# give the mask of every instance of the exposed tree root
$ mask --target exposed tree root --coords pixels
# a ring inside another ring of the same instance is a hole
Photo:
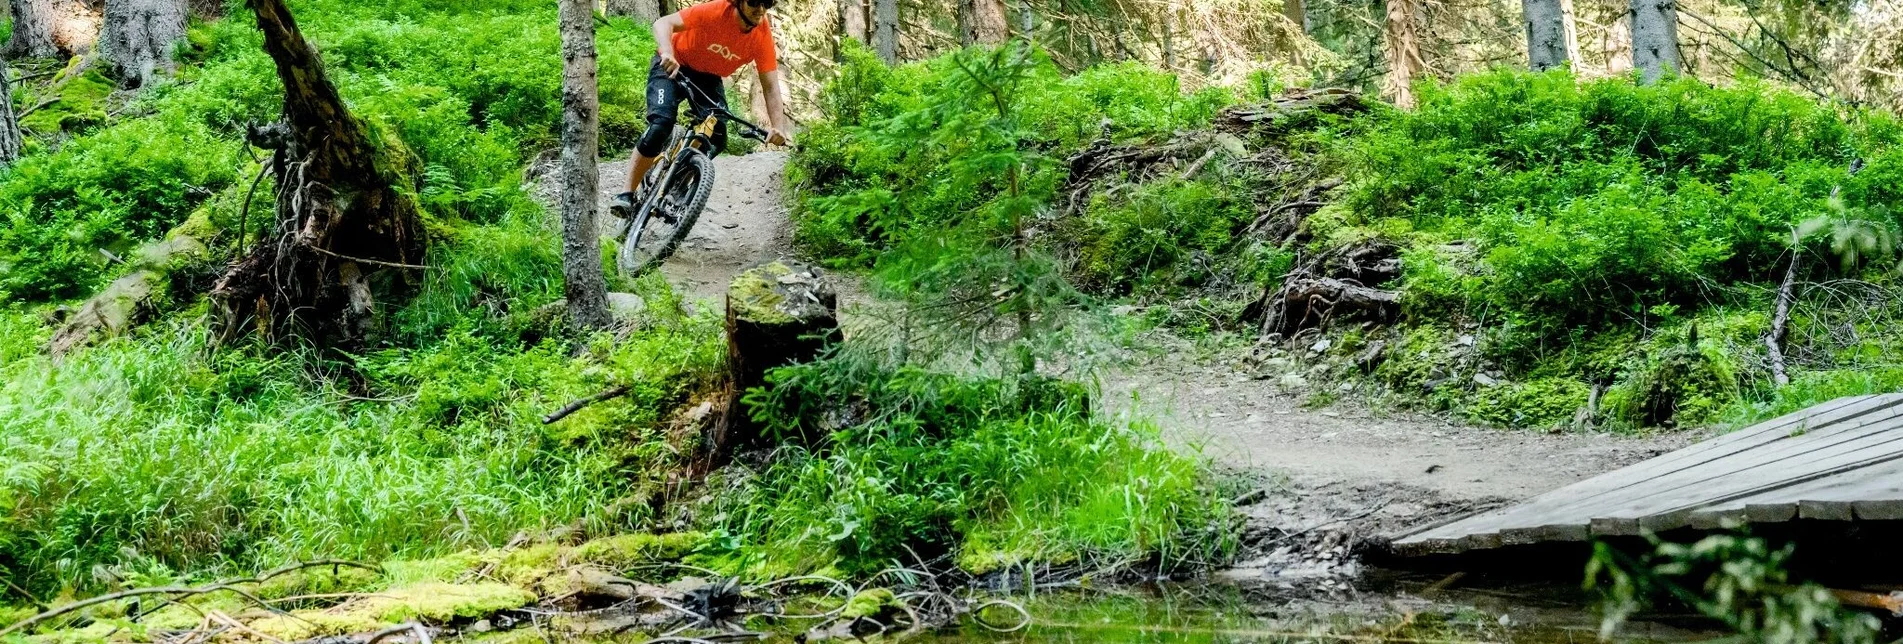
[[[302,36],[282,0],[249,1],[287,94],[281,123],[252,130],[252,144],[274,151],[271,170],[277,178],[276,225],[212,289],[222,314],[221,342],[251,327],[273,338],[299,337],[323,345],[350,347],[361,343],[372,328],[375,301],[373,283],[387,292],[408,286],[423,254],[422,221],[412,196],[396,188],[414,174],[413,162],[395,139],[375,139],[369,129],[349,113],[309,43]],[[379,269],[396,269],[393,278],[380,280]]]
[[[1377,288],[1399,277],[1401,266],[1395,246],[1379,240],[1371,240],[1316,255],[1287,274],[1278,288],[1268,290],[1243,312],[1244,319],[1260,318],[1259,332],[1264,336],[1292,337],[1303,328],[1324,328],[1338,318],[1352,317],[1373,322],[1390,322],[1398,316],[1400,292]]]

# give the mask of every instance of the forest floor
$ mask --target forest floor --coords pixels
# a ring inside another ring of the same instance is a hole
[[[1305,392],[1284,390],[1274,379],[1257,379],[1223,361],[1185,347],[1165,347],[1104,376],[1106,409],[1153,419],[1177,448],[1196,449],[1251,490],[1237,501],[1249,518],[1242,562],[1228,575],[1240,581],[1316,577],[1344,582],[1355,573],[1351,551],[1356,542],[1519,500],[1676,449],[1706,434],[1696,431],[1641,436],[1599,433],[1553,433],[1473,427],[1432,417],[1382,411],[1349,401],[1314,409],[1304,406]],[[672,285],[695,298],[719,302],[731,277],[757,262],[794,255],[782,176],[788,156],[782,151],[717,158],[717,189],[686,243],[661,269]],[[602,204],[626,182],[626,159],[601,164]],[[860,284],[839,284],[845,306],[865,298]]]

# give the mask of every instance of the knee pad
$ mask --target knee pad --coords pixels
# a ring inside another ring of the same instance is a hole
[[[636,145],[637,151],[644,156],[653,157],[663,153],[670,142],[675,126],[675,120],[670,118],[651,118],[647,129],[640,138]]]

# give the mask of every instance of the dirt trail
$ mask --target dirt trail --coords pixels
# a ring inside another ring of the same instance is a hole
[[[761,262],[790,255],[791,234],[782,176],[788,155],[780,151],[764,151],[738,156],[723,156],[715,158],[715,188],[705,210],[677,252],[659,269],[677,289],[696,298],[721,300],[732,277],[744,269]],[[605,232],[620,220],[605,214],[609,199],[624,189],[629,166],[627,158],[603,161],[600,166],[601,220]]]
[[[1243,503],[1261,540],[1282,543],[1289,534],[1301,533],[1310,542],[1278,562],[1267,552],[1242,567],[1283,576],[1291,567],[1314,566],[1316,554],[1340,551],[1343,540],[1394,533],[1406,527],[1522,499],[1683,446],[1700,436],[1693,432],[1647,437],[1573,433],[1552,434],[1468,427],[1431,418],[1375,413],[1346,404],[1323,410],[1302,409],[1300,394],[1282,391],[1274,380],[1251,379],[1228,366],[1173,350],[1161,358],[1105,376],[1105,396],[1112,411],[1133,411],[1155,418],[1173,444],[1198,447],[1219,466],[1256,477],[1262,490]],[[684,246],[660,269],[676,287],[696,297],[719,301],[731,276],[760,261],[791,255],[791,233],[782,174],[788,156],[781,151],[717,158],[716,191]],[[603,203],[624,184],[628,161],[623,159],[601,164]],[[1323,560],[1318,567],[1337,575],[1342,571]],[[855,284],[841,284],[843,292],[856,292]]]
[[[1300,577],[1304,572],[1325,577],[1353,574],[1347,551],[1351,541],[1394,535],[1413,527],[1526,498],[1684,446],[1703,435],[1700,431],[1648,436],[1568,432],[1559,434],[1473,427],[1429,417],[1374,412],[1350,403],[1317,410],[1302,408],[1302,393],[1284,391],[1275,381],[1250,378],[1228,366],[1188,357],[1181,351],[1105,379],[1105,399],[1118,411],[1134,409],[1157,422],[1172,443],[1196,448],[1220,467],[1254,477],[1259,488],[1239,504],[1252,521],[1244,542],[1259,548],[1232,573],[1243,579]]]

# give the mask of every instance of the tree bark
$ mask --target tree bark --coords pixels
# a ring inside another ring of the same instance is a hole
[[[13,28],[11,40],[0,54],[9,59],[26,57],[35,58],[69,57],[90,51],[98,35],[100,24],[100,11],[84,0],[9,0],[9,10]]]
[[[1559,4],[1564,32],[1566,59],[1570,61],[1576,71],[1583,61],[1577,34],[1577,24],[1576,13],[1573,0],[1559,0]]]
[[[23,141],[22,133],[19,127],[11,93],[11,75],[5,63],[0,63],[0,168],[10,165],[19,158]]]
[[[1565,13],[1561,6],[1561,0],[1522,0],[1530,68],[1534,71],[1543,71],[1566,66],[1569,62],[1567,46]]]
[[[717,465],[736,447],[757,443],[763,438],[740,399],[748,389],[765,385],[765,372],[777,367],[813,360],[841,337],[836,311],[836,296],[818,269],[791,261],[774,261],[745,271],[734,279],[728,290],[726,308],[727,358],[724,394],[725,410],[704,444],[708,450],[708,465]]]
[[[648,25],[659,19],[663,14],[660,0],[606,0],[603,7],[605,14],[615,16],[628,16],[639,24]]]
[[[835,61],[843,61],[844,40],[855,40],[863,44],[870,44],[869,35],[869,16],[865,0],[838,0],[837,11],[837,26],[840,39],[835,42],[834,57]]]
[[[1387,57],[1390,67],[1384,89],[1398,107],[1411,110],[1416,104],[1411,85],[1425,68],[1418,38],[1419,0],[1387,0],[1384,31]]]
[[[1035,15],[1033,7],[1030,0],[1020,0],[1019,5],[1019,34],[1025,41],[1031,41],[1035,25]]]
[[[559,15],[564,65],[563,82],[562,184],[563,258],[567,306],[570,324],[582,329],[603,329],[613,324],[607,305],[597,220],[597,194],[599,177],[597,170],[599,107],[594,17],[591,0],[561,0]]]
[[[1011,38],[1007,8],[1003,0],[963,0],[970,5],[973,13],[970,38],[967,42],[989,45],[1001,44]]]
[[[172,57],[174,44],[185,37],[188,9],[185,0],[106,0],[104,28],[99,45],[102,57],[109,62],[108,73],[127,84],[138,87],[148,86],[162,72],[169,74],[177,69]]]
[[[896,65],[898,61],[898,29],[899,17],[897,0],[872,0],[873,9],[872,16],[872,43],[876,52],[888,65]]]
[[[313,49],[300,31],[282,0],[248,0],[285,92],[281,122],[251,130],[252,144],[277,151],[272,165],[277,184],[275,226],[217,281],[211,293],[223,316],[220,340],[228,340],[252,325],[273,339],[302,338],[320,346],[359,347],[374,323],[373,281],[390,291],[412,286],[424,251],[423,229],[414,199],[396,185],[412,185],[418,172],[414,159],[395,137],[377,137],[348,110]],[[394,279],[379,279],[385,271],[395,272]]]
[[[1680,69],[1680,58],[1676,35],[1676,17],[1675,0],[1631,0],[1629,12],[1632,46],[1632,60],[1634,67],[1640,70],[1642,83],[1651,84],[1669,72],[1676,74]]]

